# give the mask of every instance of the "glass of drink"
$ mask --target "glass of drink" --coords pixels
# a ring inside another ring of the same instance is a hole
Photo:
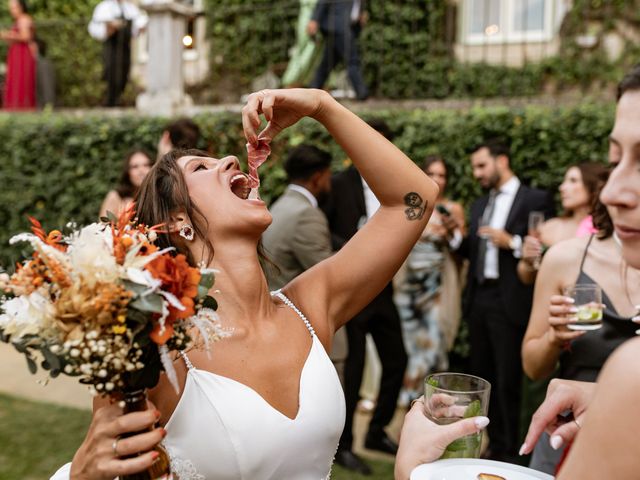
[[[528,235],[540,240],[540,231],[541,227],[545,220],[544,212],[535,211],[529,212],[528,223]],[[533,266],[536,270],[539,270],[541,258],[538,256],[534,261]]]
[[[476,376],[457,373],[440,373],[429,375],[425,380],[425,395],[424,399],[425,413],[429,419],[440,425],[452,423],[462,419],[481,415],[486,416],[488,412],[491,385],[488,381]],[[441,458],[480,458],[483,431],[476,433],[456,440],[447,446]]]
[[[568,287],[564,289],[564,295],[570,297],[575,301],[574,305],[577,309],[575,315],[577,322],[569,324],[566,327],[571,330],[595,330],[601,328],[603,311],[602,300],[602,290],[598,285],[590,284],[578,284],[572,287]]]

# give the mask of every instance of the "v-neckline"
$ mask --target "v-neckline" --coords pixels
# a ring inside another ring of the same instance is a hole
[[[194,367],[189,369],[188,373],[199,373],[219,379],[238,386],[255,396],[271,410],[288,421],[290,422],[294,422],[299,418],[302,407],[301,396],[303,378],[308,365],[315,346],[318,341],[316,335],[312,335],[312,343],[298,378],[298,407],[295,416],[292,418],[276,408],[252,387],[230,377]],[[183,397],[186,392],[186,383],[185,385],[185,390],[183,393]],[[179,403],[174,412],[179,408]],[[189,375],[187,375],[187,380],[188,382]],[[170,419],[173,417],[173,413]]]

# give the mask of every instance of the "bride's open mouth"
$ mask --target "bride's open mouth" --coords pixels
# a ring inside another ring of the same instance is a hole
[[[233,176],[230,181],[230,188],[232,192],[240,199],[245,200],[249,197],[251,190],[249,183],[249,179],[246,174],[240,173]]]

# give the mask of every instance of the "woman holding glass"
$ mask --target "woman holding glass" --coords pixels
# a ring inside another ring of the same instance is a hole
[[[622,343],[635,335],[636,326],[629,320],[634,314],[635,304],[629,299],[640,298],[640,282],[634,281],[636,273],[621,258],[619,245],[613,235],[613,227],[605,207],[598,202],[594,211],[594,222],[600,233],[586,237],[563,241],[553,246],[544,257],[536,282],[533,307],[522,347],[523,369],[532,380],[547,379],[555,373],[558,378],[594,382],[608,356]],[[531,460],[530,467],[553,474],[562,452],[553,451],[544,440],[538,444]],[[596,295],[590,301],[593,305],[593,320],[602,315],[601,328],[583,315],[592,309],[573,294],[567,295],[574,286],[582,290],[592,288]],[[601,300],[604,307],[602,313],[596,311]]]
[[[546,221],[536,222],[535,211],[529,219],[529,235],[524,239],[522,257],[517,267],[520,280],[526,284],[532,284],[535,280],[543,250],[561,241],[577,237],[583,237],[596,233],[591,213],[597,198],[597,194],[606,180],[607,170],[605,165],[594,162],[585,162],[568,168],[559,189],[564,215]]]

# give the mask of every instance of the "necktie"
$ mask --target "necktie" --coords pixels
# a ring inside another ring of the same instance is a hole
[[[482,235],[479,240],[478,255],[478,260],[476,266],[476,278],[481,285],[485,280],[484,272],[485,266],[485,261],[488,239]],[[495,201],[499,191],[497,190],[491,190],[487,204],[480,219],[479,226],[489,226],[495,207]]]

